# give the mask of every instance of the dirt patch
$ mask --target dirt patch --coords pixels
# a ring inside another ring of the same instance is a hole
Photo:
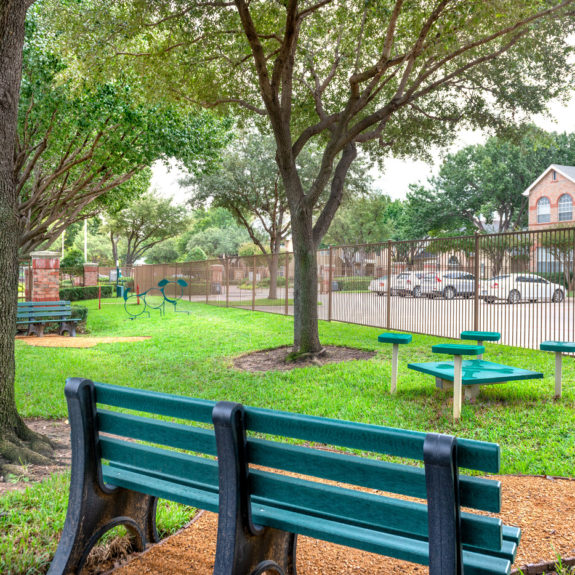
[[[575,534],[572,529],[575,522],[575,481],[523,476],[501,476],[503,505],[500,516],[504,523],[521,527],[522,537],[515,566],[521,566],[555,559],[557,553],[565,558],[575,556]],[[191,526],[140,555],[135,556],[127,565],[114,570],[114,575],[177,575],[192,572],[196,575],[212,575],[213,571],[217,530],[217,515],[205,512]],[[427,567],[401,561],[305,537],[298,537],[297,571],[299,575],[346,575],[356,573],[368,573],[372,575],[423,575],[429,572]]]
[[[35,465],[27,465],[23,467],[21,475],[2,478],[0,476],[0,497],[8,492],[18,490],[23,491],[30,482],[38,482],[58,471],[62,471],[71,465],[70,432],[70,426],[66,420],[25,419],[26,423],[33,431],[48,436],[53,442],[55,446],[53,457],[53,464],[45,466]]]
[[[55,334],[41,337],[31,336],[17,336],[16,339],[20,340],[29,345],[39,347],[54,347],[77,348],[90,348],[102,343],[113,343],[136,342],[152,339],[150,336],[120,337],[76,337],[62,336]]]
[[[354,348],[334,346],[325,346],[325,352],[321,355],[317,357],[308,357],[288,362],[285,359],[292,350],[291,346],[284,346],[278,348],[253,352],[236,358],[233,363],[235,368],[251,372],[280,371],[287,371],[296,368],[309,367],[316,366],[320,367],[330,363],[337,363],[354,360],[368,360],[375,356],[377,352],[371,351],[367,351]]]

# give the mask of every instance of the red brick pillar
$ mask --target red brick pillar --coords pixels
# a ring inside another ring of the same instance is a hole
[[[97,263],[84,263],[84,286],[94,286],[98,285],[99,267]]]
[[[31,270],[32,278],[31,301],[59,301],[60,259],[58,252],[42,251],[31,253]]]

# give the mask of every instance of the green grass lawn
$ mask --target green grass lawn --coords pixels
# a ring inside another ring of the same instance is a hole
[[[405,369],[408,362],[434,360],[429,348],[441,338],[414,335],[413,344],[401,347],[398,394],[389,395],[391,346],[377,343],[378,329],[338,323],[320,322],[320,333],[323,344],[344,345],[378,351],[374,359],[298,369],[287,372],[245,373],[234,370],[231,358],[248,352],[292,343],[293,318],[277,315],[180,302],[179,307],[192,310],[192,314],[175,314],[169,308],[163,318],[153,309],[150,317],[129,321],[121,303],[108,299],[98,311],[96,302],[81,302],[89,307],[88,328],[93,336],[152,336],[150,340],[134,343],[101,344],[89,349],[36,348],[17,341],[17,397],[19,412],[26,417],[66,418],[66,407],[63,388],[66,377],[86,377],[98,381],[208,399],[237,401],[249,405],[418,430],[451,433],[461,437],[497,442],[502,446],[502,473],[575,475],[575,361],[564,358],[563,399],[554,401],[553,354],[487,344],[486,359],[546,373],[545,379],[483,387],[476,404],[464,404],[461,422],[452,422],[451,392],[437,391],[432,377]],[[54,478],[49,486],[52,504],[42,494],[48,487],[32,484],[26,492],[0,498],[0,573],[40,573],[54,550],[64,519],[67,491],[66,479]]]

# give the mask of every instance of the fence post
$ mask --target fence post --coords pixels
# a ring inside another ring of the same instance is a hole
[[[332,293],[333,271],[333,252],[331,244],[329,247],[329,259],[328,282],[328,321],[332,321]]]
[[[387,265],[387,290],[386,313],[386,329],[391,329],[391,277],[392,269],[391,265],[392,247],[392,243],[390,239],[388,242]]]
[[[208,265],[208,261],[210,260],[205,260],[205,268],[206,288],[206,293],[205,291],[206,298],[205,303],[208,304],[209,302],[209,290]]]
[[[253,263],[252,282],[252,311],[256,310],[255,309],[256,286],[256,257],[254,253],[253,259]]]
[[[229,307],[229,258],[226,258],[225,261],[226,284],[226,307]]]
[[[285,280],[285,307],[284,309],[285,315],[289,315],[289,254],[286,250],[285,259],[285,274],[284,272]]]
[[[474,247],[475,251],[474,266],[474,274],[475,278],[474,287],[475,285],[474,294],[474,331],[479,331],[479,299],[480,279],[479,244],[479,233],[475,231],[475,243]]]

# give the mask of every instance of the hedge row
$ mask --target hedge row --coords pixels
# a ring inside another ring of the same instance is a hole
[[[101,297],[105,298],[112,297],[115,293],[115,286],[109,285],[104,286],[70,287],[60,289],[59,292],[60,299],[64,301],[78,301],[98,298],[98,290],[101,289]]]
[[[355,277],[334,277],[332,287],[333,291],[364,291],[368,290],[370,284],[373,279],[372,277],[368,277],[358,276]],[[337,284],[337,289],[335,285],[335,284]]]

